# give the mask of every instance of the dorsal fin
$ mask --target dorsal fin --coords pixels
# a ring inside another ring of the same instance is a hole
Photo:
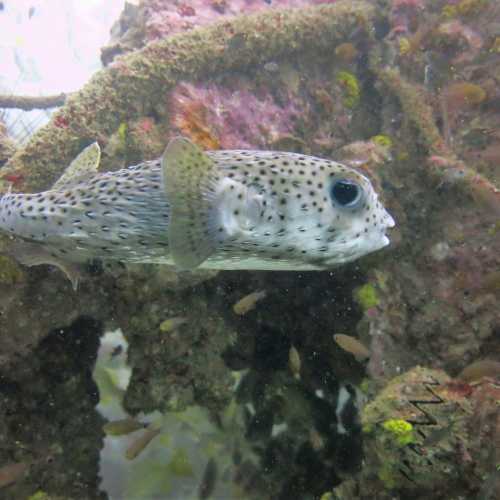
[[[219,179],[217,168],[214,162],[199,148],[187,139],[180,137],[171,140],[162,157],[162,165],[163,185],[171,208],[168,231],[169,249],[174,262],[177,267],[187,270],[196,268],[215,251],[217,244],[217,224],[218,216],[215,204]]]
[[[53,186],[51,190],[59,190],[68,188],[73,186],[96,173],[99,166],[101,151],[97,142],[94,142],[79,153],[77,157],[73,160]]]

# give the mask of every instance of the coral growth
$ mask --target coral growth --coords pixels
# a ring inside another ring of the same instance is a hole
[[[103,168],[118,168],[159,155],[172,135],[184,134],[205,148],[271,148],[319,154],[356,166],[369,176],[397,222],[389,249],[331,273],[219,273],[176,273],[166,268],[89,265],[78,297],[51,269],[19,270],[9,258],[0,259],[1,376],[10,381],[0,387],[0,396],[30,425],[32,408],[63,408],[67,423],[54,432],[47,421],[47,446],[60,445],[53,471],[41,466],[38,442],[33,446],[31,428],[24,430],[7,414],[8,429],[2,429],[2,463],[31,463],[36,481],[13,485],[26,497],[40,489],[52,496],[54,480],[71,486],[76,497],[86,488],[62,473],[62,457],[81,463],[64,441],[71,441],[65,425],[72,421],[77,436],[83,436],[88,424],[76,414],[94,415],[80,383],[88,367],[55,364],[38,369],[28,356],[49,332],[71,324],[84,314],[122,328],[129,342],[133,375],[124,400],[129,412],[179,410],[196,403],[210,409],[215,422],[233,407],[234,371],[240,371],[236,402],[245,415],[237,440],[250,443],[259,459],[249,462],[237,457],[236,487],[250,498],[327,498],[333,488],[342,498],[404,496],[429,499],[441,495],[476,496],[499,458],[491,443],[499,443],[498,390],[491,378],[470,384],[450,378],[475,359],[499,357],[500,190],[500,123],[498,2],[403,0],[373,4],[340,1],[318,8],[275,10],[276,6],[298,6],[311,2],[288,1],[256,2],[224,1],[169,2],[146,0],[135,10],[129,6],[109,56],[140,46],[143,50],[118,59],[56,113],[51,123],[11,157],[2,173],[2,189],[46,189],[85,142],[97,139],[103,145]],[[362,435],[355,417],[345,429],[339,400],[347,402],[360,382],[369,401],[362,415],[366,467],[360,471]],[[371,348],[366,366],[332,339],[339,334],[354,337]],[[257,290],[267,290],[266,299],[242,315],[233,313],[232,304]],[[53,400],[43,406],[52,377],[67,375]],[[21,380],[23,401],[36,401],[28,409],[11,395]],[[267,9],[256,17],[231,18],[243,6],[247,11]],[[18,449],[9,437],[13,428],[17,439],[37,452]],[[188,473],[174,460],[171,468]],[[92,434],[94,453],[99,436]]]
[[[342,86],[344,94],[344,103],[348,108],[352,108],[356,106],[359,102],[360,96],[360,86],[358,81],[355,75],[345,71],[341,71],[337,76],[337,82]]]
[[[268,9],[302,7],[306,6],[333,3],[332,0],[275,0],[271,1],[223,0],[192,0],[188,2],[167,2],[160,0],[149,0],[144,6],[146,40],[152,40],[174,34],[183,31],[233,17],[242,14],[249,14]]]
[[[213,84],[197,85],[183,83],[173,90],[169,98],[173,129],[190,138],[205,149],[236,149],[243,148],[252,149],[265,148],[285,136],[293,135],[296,119],[299,115],[299,109],[292,95],[282,95],[280,101],[287,104],[280,105],[270,93],[263,90],[254,93],[246,89],[239,83],[233,81],[231,88]]]
[[[362,497],[372,491],[383,491],[381,498],[390,498],[396,490],[402,497],[437,498],[441,495],[450,496],[477,492],[483,487],[483,477],[488,477],[498,455],[491,443],[498,439],[498,411],[493,410],[499,391],[489,380],[475,387],[453,381],[443,372],[418,367],[393,379],[363,411],[362,419],[365,436],[365,465],[358,480]],[[349,481],[341,486],[340,493],[350,488]],[[486,403],[485,396],[486,392],[491,399]]]

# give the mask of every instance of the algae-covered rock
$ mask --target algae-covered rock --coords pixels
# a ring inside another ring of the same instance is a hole
[[[0,497],[5,500],[31,499],[35,500],[104,499],[98,489],[97,478],[98,451],[102,443],[102,426],[104,422],[95,409],[98,398],[97,388],[91,379],[90,368],[95,360],[102,324],[88,318],[81,318],[68,327],[52,331],[34,350],[32,356],[19,359],[6,370],[0,368],[0,464],[14,460],[27,466],[22,478],[5,488],[0,488]]]
[[[419,499],[430,498],[453,498],[467,492],[476,493],[482,488],[484,479],[489,478],[498,456],[491,439],[498,439],[500,431],[497,406],[500,400],[500,391],[488,380],[475,387],[452,379],[442,371],[417,367],[392,379],[373,401],[366,405],[362,413],[362,420],[365,449],[365,465],[356,479],[349,480],[339,488],[340,494],[347,494],[356,482],[361,492],[360,498],[369,498],[369,492],[385,492],[379,498],[391,498],[395,495]],[[489,403],[485,397],[485,391],[490,397]],[[478,419],[479,412],[484,418]],[[484,454],[481,449],[487,450]]]
[[[23,280],[24,272],[16,261],[10,257],[4,255],[0,255],[0,285],[12,285],[19,282]]]

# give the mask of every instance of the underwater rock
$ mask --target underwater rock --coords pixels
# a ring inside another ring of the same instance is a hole
[[[91,378],[91,366],[95,362],[102,325],[91,319],[82,317],[69,326],[51,331],[28,356],[19,356],[6,369],[0,365],[0,459],[0,464],[11,462],[14,456],[18,465],[2,480],[17,481],[0,490],[0,498],[7,500],[13,500],[21,498],[62,498],[103,499],[97,488],[97,473],[98,451],[102,443],[104,422],[94,409],[98,399],[97,388]]]
[[[359,475],[343,484],[337,490],[342,498],[356,483],[361,499],[375,491],[384,493],[376,498],[391,498],[394,494],[417,499],[447,497],[464,494],[474,495],[482,488],[484,478],[489,476],[497,459],[497,451],[493,443],[498,439],[500,418],[495,408],[500,391],[490,381],[476,387],[454,381],[443,372],[421,367],[417,367],[395,378],[362,411],[363,434],[365,441],[365,464]],[[486,389],[492,399],[487,402],[484,395]],[[478,413],[482,414],[482,419],[478,419]]]
[[[229,388],[232,384],[230,371],[225,365],[221,355],[234,340],[235,331],[211,304],[210,296],[216,299],[208,282],[206,292],[201,288],[186,288],[168,291],[162,279],[155,279],[157,266],[152,266],[150,273],[136,274],[120,284],[121,288],[116,324],[121,327],[129,343],[128,359],[133,369],[131,381],[125,397],[125,406],[133,415],[142,410],[148,412],[157,409],[178,411],[193,403],[203,404],[213,409],[221,408],[230,396]],[[172,318],[177,323],[182,322],[178,329],[162,332],[160,326],[167,316],[171,318],[166,326],[172,327]]]
[[[22,274],[7,272],[9,285],[2,286],[0,367],[11,368],[18,355],[29,353],[55,326],[66,326],[84,312],[123,328],[130,345],[130,358],[134,371],[125,401],[130,411],[183,408],[197,402],[216,414],[226,408],[235,384],[229,368],[248,370],[240,402],[249,414],[241,432],[250,430],[262,464],[239,457],[237,475],[241,489],[256,498],[297,498],[338,494],[340,498],[415,496],[431,500],[441,494],[474,497],[491,484],[492,468],[500,459],[491,445],[499,440],[498,388],[487,378],[474,385],[452,380],[440,368],[456,375],[474,359],[500,355],[497,269],[500,264],[498,143],[499,109],[498,2],[436,2],[414,0],[379,3],[340,2],[316,12],[305,10],[296,16],[269,10],[264,17],[233,20],[228,16],[243,2],[150,2],[123,19],[107,59],[177,30],[189,32],[153,43],[140,52],[120,57],[57,113],[50,125],[11,158],[3,187],[39,189],[51,184],[68,162],[89,140],[99,139],[112,169],[158,155],[170,135],[184,130],[208,146],[269,147],[351,159],[383,188],[385,202],[398,221],[391,257],[371,256],[335,273],[270,275],[266,273],[210,274],[177,273],[154,266],[92,266],[92,276],[76,297],[57,274],[42,268]],[[353,424],[347,437],[338,433],[337,410],[340,388],[366,377],[365,369],[330,338],[336,330],[353,335],[370,348],[368,394],[403,371],[363,412],[363,422],[374,427],[362,436]],[[440,101],[447,89],[462,82],[472,86],[475,104],[461,106],[460,117],[448,129]],[[237,319],[229,309],[243,294],[262,289],[270,290],[265,305]],[[67,401],[77,405],[75,394],[55,401],[66,422],[86,428],[79,416],[92,414],[92,408],[66,407]],[[181,330],[163,336],[158,327],[164,319],[177,316],[190,318]],[[300,380],[294,379],[288,368],[291,345],[300,353]],[[67,464],[59,462],[42,474],[44,489],[54,475],[61,479]],[[37,372],[24,363],[25,387],[38,387]],[[421,424],[415,402],[438,422]],[[361,439],[366,440],[366,467],[360,470]],[[216,16],[226,19],[217,28],[207,26]],[[206,15],[207,28],[191,30]],[[406,371],[416,364],[437,368]],[[246,6],[267,6],[269,2],[244,2]],[[18,411],[29,422],[26,407]]]
[[[293,133],[294,122],[299,113],[297,99],[283,91],[279,101],[287,103],[280,106],[272,94],[260,88],[257,94],[245,88],[245,80],[238,81],[233,75],[231,86],[209,84],[204,86],[185,83],[179,84],[172,92],[169,99],[172,116],[171,121],[174,131],[189,138],[198,145],[206,149],[265,149],[268,144]]]
[[[1,168],[14,153],[16,149],[15,143],[8,137],[6,128],[0,117],[0,166]],[[15,178],[12,178],[12,182],[14,182]]]
[[[7,281],[0,285],[1,294],[0,303],[0,341],[1,345],[0,360],[0,370],[16,360],[18,356],[25,356],[35,348],[41,340],[47,336],[52,329],[66,327],[76,320],[80,315],[90,315],[97,319],[106,317],[109,312],[102,298],[106,296],[106,291],[108,280],[90,280],[77,296],[71,289],[71,284],[56,272],[46,269],[41,269],[34,273],[27,273],[16,271],[17,267],[13,267],[9,264],[9,268],[5,268],[0,273]],[[0,262],[4,262],[5,257],[1,257]],[[52,305],[48,309],[47,304]]]

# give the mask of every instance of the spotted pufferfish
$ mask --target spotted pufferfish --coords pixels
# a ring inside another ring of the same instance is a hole
[[[0,229],[19,239],[14,256],[26,266],[48,263],[60,267],[77,284],[70,271],[72,266],[90,259],[111,259],[125,262],[171,264],[182,270],[198,268],[244,270],[325,270],[356,259],[390,244],[385,230],[394,226],[394,221],[382,205],[369,180],[354,169],[331,160],[287,152],[238,150],[203,151],[186,138],[178,137],[170,142],[161,158],[112,172],[98,172],[100,149],[97,143],[91,144],[77,156],[50,190],[36,194],[6,193],[0,200]]]

